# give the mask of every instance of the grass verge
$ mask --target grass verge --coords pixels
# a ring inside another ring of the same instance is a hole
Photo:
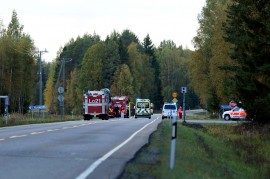
[[[61,118],[61,116],[57,115],[52,115],[48,116],[48,115],[43,118],[42,115],[39,117],[33,117],[32,119],[31,115],[25,115],[13,113],[14,114],[10,114],[6,125],[6,122],[4,117],[1,117],[0,120],[0,127],[12,126],[21,125],[33,124],[44,123],[61,122],[68,121],[81,120],[82,117],[78,115],[79,116],[76,116],[66,115]]]
[[[152,134],[149,144],[140,150],[134,159],[127,164],[122,175],[118,178],[159,178],[163,179],[194,178],[270,178],[270,132],[267,126],[263,127],[247,125],[211,125],[189,124],[178,124],[178,129],[176,147],[176,157],[173,171],[170,168],[170,159],[171,125],[168,120],[163,120],[159,126],[157,131]]]

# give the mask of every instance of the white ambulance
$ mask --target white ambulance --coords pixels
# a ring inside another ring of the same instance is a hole
[[[150,119],[151,119],[151,106],[150,99],[136,99],[135,112],[135,118],[140,117],[146,117]]]

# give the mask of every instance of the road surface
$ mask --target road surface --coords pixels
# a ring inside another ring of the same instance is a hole
[[[153,115],[151,119],[145,118],[115,119],[105,120],[77,121],[57,123],[28,125],[22,126],[0,128],[0,179],[35,178],[41,179],[56,178],[63,178],[67,179],[82,178],[115,178],[120,175],[127,161],[134,157],[135,153],[148,142],[150,134],[157,129],[157,125],[161,122],[160,115]]]

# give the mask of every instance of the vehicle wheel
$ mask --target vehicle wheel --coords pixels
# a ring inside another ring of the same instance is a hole
[[[164,116],[162,116],[162,119],[164,119]]]
[[[137,116],[134,117],[137,118]]]
[[[230,116],[229,115],[225,115],[224,118],[224,119],[228,121],[229,119],[230,121]]]
[[[151,116],[149,116],[149,119],[151,119]]]

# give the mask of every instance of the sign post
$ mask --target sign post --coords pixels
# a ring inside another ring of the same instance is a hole
[[[181,93],[183,93],[183,123],[186,123],[185,119],[186,115],[185,110],[185,95],[187,92],[187,87],[181,87]]]
[[[170,169],[173,170],[175,161],[175,157],[176,143],[177,129],[177,125],[176,116],[169,116],[172,117],[172,131],[171,146],[170,162]]]
[[[34,111],[38,110],[41,111],[42,109],[43,116],[42,114],[42,118],[44,118],[44,110],[47,109],[47,106],[43,105],[38,105],[34,106],[29,106],[29,110],[33,111],[32,112],[32,120],[34,115],[34,113],[33,115]]]
[[[8,112],[9,98],[8,96],[0,96],[0,99],[3,98],[5,99],[5,105],[4,114],[5,122],[7,125],[8,117]]]
[[[64,88],[63,87],[59,87],[58,90],[59,94],[58,98],[60,106],[61,114],[61,121],[63,119],[64,107],[64,97],[63,92],[64,94]]]

